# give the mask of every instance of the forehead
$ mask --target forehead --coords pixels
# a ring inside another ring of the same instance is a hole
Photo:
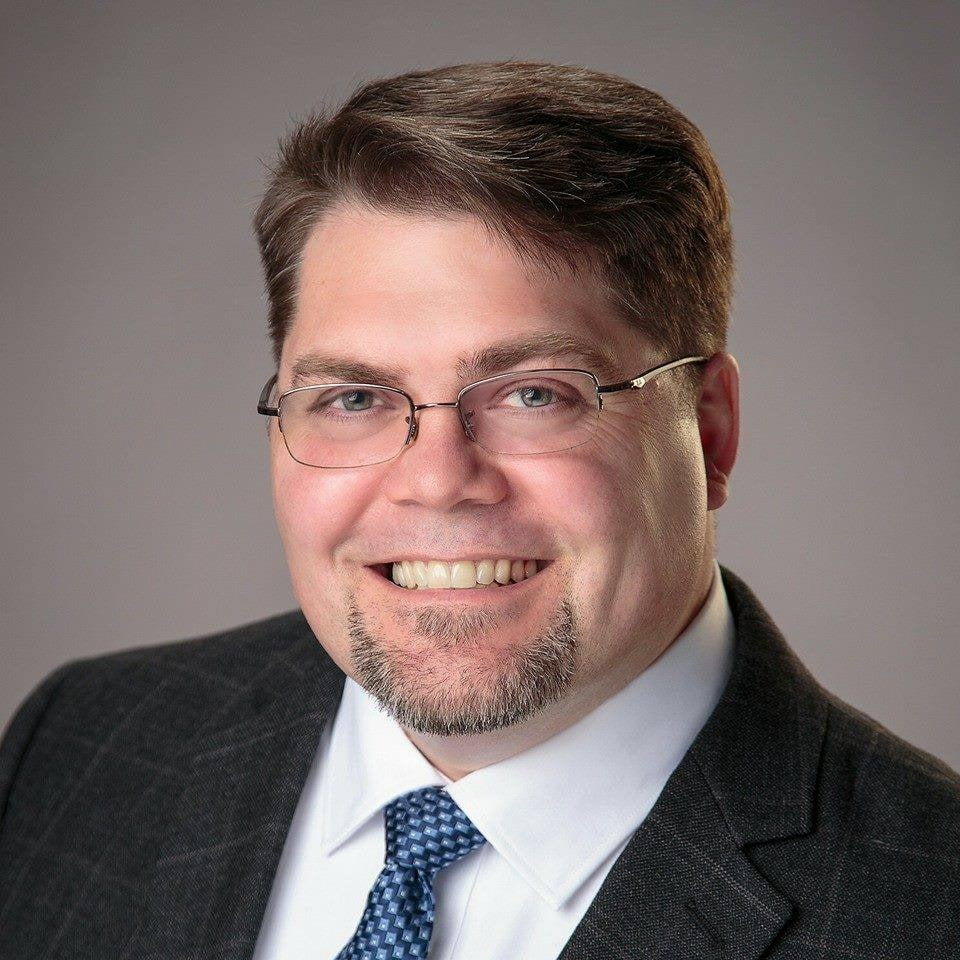
[[[391,379],[455,370],[461,381],[538,358],[552,358],[588,368],[605,377],[619,368],[625,351],[635,353],[642,347],[640,336],[613,316],[601,287],[592,277],[559,277],[521,262],[514,252],[474,218],[446,219],[386,213],[350,207],[337,209],[315,228],[304,248],[299,271],[297,301],[281,360],[281,383],[289,384],[296,364],[300,378],[320,370],[320,361],[355,359],[391,371]]]

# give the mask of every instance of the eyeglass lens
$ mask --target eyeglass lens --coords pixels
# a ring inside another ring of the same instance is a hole
[[[460,398],[461,419],[468,436],[489,452],[503,454],[528,454],[558,452],[582,444],[591,438],[598,420],[599,408],[595,380],[586,373],[548,370],[501,376],[472,386]],[[292,458],[309,466],[340,467],[370,465],[391,459],[401,451],[409,435],[411,408],[406,396],[398,391],[369,384],[339,383],[313,386],[284,395],[279,406],[280,429]]]

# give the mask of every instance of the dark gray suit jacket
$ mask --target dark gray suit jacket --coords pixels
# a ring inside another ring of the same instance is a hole
[[[49,676],[23,705],[5,734],[0,761],[0,959],[154,960],[241,960],[253,950],[289,823],[321,733],[339,702],[344,676],[318,644],[300,610],[213,636],[68,663]],[[560,957],[564,960],[647,958],[840,958],[960,958],[960,776],[823,689],[799,662],[754,594],[733,572],[720,566],[737,629],[735,667],[720,702],[614,866]],[[342,909],[333,901],[317,909]]]

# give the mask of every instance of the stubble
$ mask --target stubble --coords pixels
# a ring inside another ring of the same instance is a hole
[[[356,679],[398,723],[419,733],[444,736],[481,734],[521,723],[564,696],[579,665],[581,640],[575,610],[569,598],[563,598],[549,626],[539,635],[506,649],[498,647],[495,654],[483,648],[498,627],[495,615],[476,607],[425,604],[403,613],[401,626],[412,642],[402,646],[387,642],[351,595],[348,600],[348,632]]]

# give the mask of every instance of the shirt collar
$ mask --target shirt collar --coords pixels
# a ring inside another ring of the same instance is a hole
[[[331,734],[321,792],[321,849],[324,855],[332,852],[383,807],[398,796],[426,786],[444,786],[453,782],[430,763],[411,742],[396,721],[384,712],[377,701],[348,675]]]
[[[621,690],[576,723],[547,740],[515,756],[472,772],[454,783],[428,761],[369,693],[348,677],[330,740],[329,775],[324,777],[323,852],[329,853],[393,798],[428,785],[444,787],[491,844],[546,902],[558,910],[622,842],[637,829],[714,707],[730,674],[735,628],[716,559],[709,596],[692,622],[657,660]]]

